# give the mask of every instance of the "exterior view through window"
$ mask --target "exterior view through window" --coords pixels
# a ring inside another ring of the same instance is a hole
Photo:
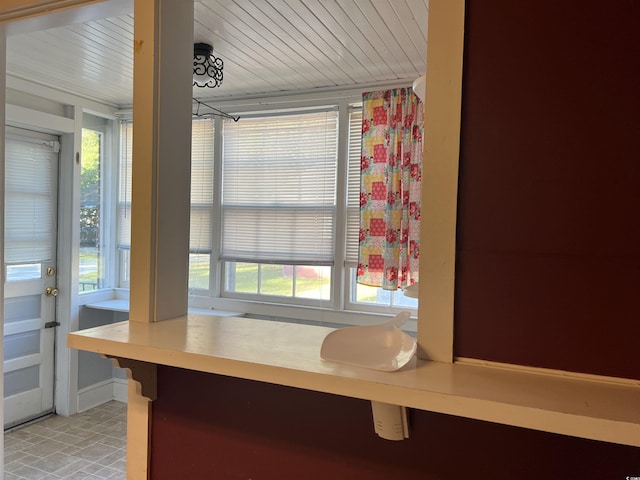
[[[103,237],[101,227],[101,191],[101,163],[103,147],[103,136],[101,132],[89,129],[83,127],[82,135],[80,213],[80,263],[79,288],[80,292],[95,290],[101,288],[104,276],[103,271],[104,260],[103,255]]]

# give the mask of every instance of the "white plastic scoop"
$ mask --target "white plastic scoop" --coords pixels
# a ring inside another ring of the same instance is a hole
[[[401,312],[392,319],[380,325],[347,327],[333,331],[326,336],[322,343],[320,355],[323,360],[384,371],[395,371],[404,366],[415,354],[417,346],[415,339],[398,328],[410,318],[410,312]]]

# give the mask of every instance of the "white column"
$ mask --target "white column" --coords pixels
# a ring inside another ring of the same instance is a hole
[[[464,0],[429,0],[426,73],[424,143],[422,182],[421,233],[418,327],[418,357],[436,361],[453,362],[454,292],[458,177],[462,82],[462,61],[464,30]]]
[[[132,206],[131,271],[130,278],[130,322],[155,322],[186,315],[187,311],[189,232],[191,127],[193,52],[193,2],[184,0],[134,0],[134,68]],[[127,460],[127,479],[142,480],[150,478],[151,395],[146,397],[131,378],[128,391]],[[156,365],[148,365],[147,379],[155,379]]]
[[[186,315],[187,309],[190,173],[192,82],[193,60],[193,2],[181,0],[134,0],[134,71],[132,205],[131,275],[130,290],[130,322],[153,322]]]
[[[4,249],[4,222],[5,200],[5,132],[6,119],[5,115],[6,95],[6,32],[5,25],[0,23],[0,126],[3,127],[0,133],[0,237],[1,241],[0,256],[0,271],[3,288],[0,288],[0,331],[4,331],[4,278],[6,278],[5,272]],[[0,472],[4,472],[4,434],[0,440]],[[0,341],[0,358],[4,358],[4,340]],[[3,401],[0,404],[0,418],[4,418],[4,414]],[[4,398],[3,385],[3,381],[0,385],[0,398]]]

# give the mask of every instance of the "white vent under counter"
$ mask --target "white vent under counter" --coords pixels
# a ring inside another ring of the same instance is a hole
[[[129,312],[129,299],[111,299],[104,301],[86,304],[85,307],[100,310],[106,310],[114,312]],[[224,317],[244,317],[245,313],[212,309],[189,307],[188,309],[188,313]]]

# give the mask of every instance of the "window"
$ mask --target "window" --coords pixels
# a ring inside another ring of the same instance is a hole
[[[107,274],[113,240],[111,236],[113,231],[107,219],[110,218],[111,210],[108,203],[111,173],[114,165],[110,160],[113,156],[113,121],[108,119],[85,113],[82,117],[82,141],[80,177],[80,256],[79,289],[80,293],[87,292],[111,286],[113,276]]]
[[[192,291],[198,289],[209,291],[210,277],[210,268],[213,238],[212,221],[214,173],[214,145],[215,125],[213,119],[197,119],[192,122],[191,184],[190,242],[189,275],[189,287]]]
[[[123,288],[129,288],[129,275],[130,273],[129,262],[131,230],[131,196],[133,127],[130,122],[122,122],[120,129],[120,157],[117,213],[117,219],[118,229],[117,241],[119,270],[119,286]]]
[[[190,251],[189,282],[190,289],[209,289],[210,274],[209,270],[213,235],[212,227],[214,152],[214,119],[195,119],[192,124],[191,183]],[[122,122],[120,132],[120,178],[118,192],[118,252],[120,277],[119,286],[123,288],[129,288],[129,264],[131,229],[131,195],[133,126],[131,122]]]
[[[416,309],[418,300],[406,297],[399,291],[391,292],[355,284],[355,270],[358,264],[361,139],[362,112],[360,107],[343,104],[340,108],[332,106],[314,110],[243,115],[239,123],[228,120],[194,119],[192,129],[192,171],[189,287],[198,302],[214,297],[219,300],[206,303],[224,304],[226,309],[232,309],[236,302],[258,301],[280,306],[306,306],[390,314],[402,309]],[[128,288],[130,221],[132,124],[123,122],[121,130],[122,149],[118,203],[120,286]],[[348,128],[339,128],[339,118],[348,119]]]
[[[332,268],[328,266],[294,265],[290,264],[267,264],[240,262],[226,262],[226,274],[225,291],[243,294],[265,295],[298,298],[303,299],[330,300],[331,274]]]
[[[79,288],[80,292],[88,291],[102,288],[104,277],[104,240],[101,226],[102,200],[102,180],[103,136],[102,132],[88,128],[82,128],[82,150],[80,200],[80,233]]]
[[[336,220],[337,111],[331,111],[249,118],[237,123],[225,122],[222,161],[222,242],[221,257],[224,262],[225,280],[225,292],[235,294],[252,294],[329,300],[331,295],[331,279],[334,260]]]
[[[356,283],[356,269],[352,267],[349,271],[350,275],[350,295],[351,293],[350,303],[355,304],[375,306],[384,306],[415,309],[417,308],[417,299],[405,296],[402,290],[397,290],[393,291],[385,290],[379,287],[373,287]]]

